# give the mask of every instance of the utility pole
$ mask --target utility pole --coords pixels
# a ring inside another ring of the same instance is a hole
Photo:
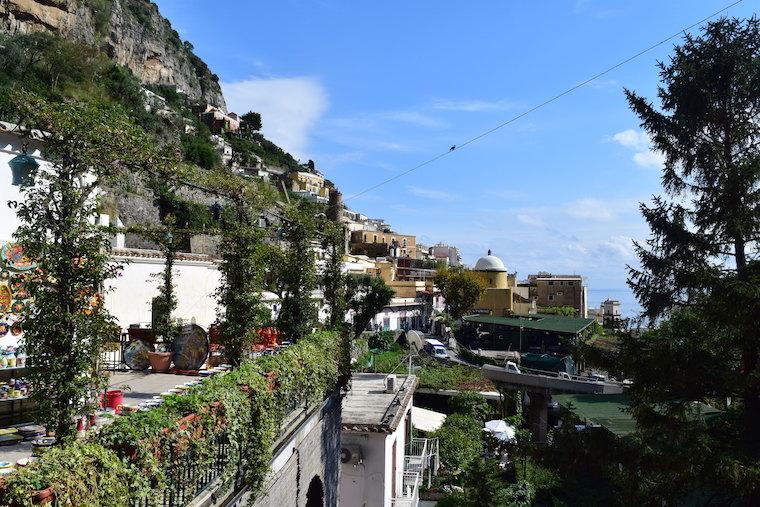
[[[519,344],[519,348],[518,352],[521,353],[522,353],[522,336],[523,326],[520,326],[520,333]]]

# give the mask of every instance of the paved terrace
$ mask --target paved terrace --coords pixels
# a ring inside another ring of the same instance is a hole
[[[124,404],[131,405],[136,405],[172,388],[179,384],[198,379],[198,376],[179,375],[171,374],[136,372],[121,372],[112,374],[109,383],[109,389],[124,389]],[[31,442],[22,442],[8,446],[0,447],[0,461],[7,461],[13,463],[22,458],[30,457],[32,453],[32,447]],[[109,424],[111,420],[99,418],[103,424]],[[13,426],[20,426],[25,424],[17,424]]]

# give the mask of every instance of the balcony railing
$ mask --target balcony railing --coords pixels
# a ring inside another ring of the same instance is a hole
[[[420,474],[416,472],[409,472],[405,471],[398,474],[398,483],[401,487],[399,494],[391,500],[391,507],[418,507],[419,501]]]
[[[437,472],[439,466],[438,457],[438,439],[413,438],[409,443],[407,453],[404,457],[404,470],[400,472],[396,483],[400,485],[400,490],[391,502],[391,507],[417,507],[419,502],[419,489],[423,480],[427,479],[428,486],[430,486],[433,477]]]

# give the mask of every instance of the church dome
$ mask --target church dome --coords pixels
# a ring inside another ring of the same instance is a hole
[[[490,272],[506,272],[507,270],[502,260],[495,256],[491,255],[491,251],[489,250],[487,255],[478,259],[474,267],[474,271]]]

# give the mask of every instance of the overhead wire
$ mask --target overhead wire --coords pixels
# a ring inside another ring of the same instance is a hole
[[[736,0],[730,4],[695,22],[688,26],[634,54],[579,83],[510,118],[503,122],[461,143],[453,145],[445,151],[406,170],[379,182],[359,192],[355,193],[344,199],[344,201],[352,200],[387,184],[399,179],[465,147],[540,109],[575,91],[636,59],[709,20],[743,2],[743,0]]]

